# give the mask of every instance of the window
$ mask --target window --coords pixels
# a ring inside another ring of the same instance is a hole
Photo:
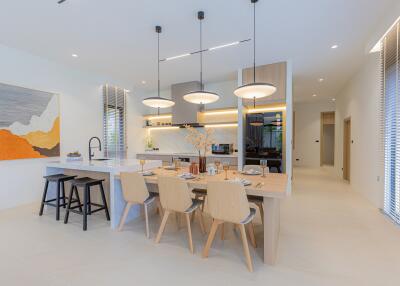
[[[396,222],[400,224],[400,103],[399,80],[399,23],[397,23],[382,41],[381,58],[382,56],[382,75],[383,105],[382,105],[384,128],[383,126],[384,136],[384,161],[385,181],[384,185],[385,191],[384,208],[384,212]]]
[[[125,158],[126,156],[126,91],[120,88],[107,85],[103,86],[103,120],[104,142],[104,155],[108,158]]]

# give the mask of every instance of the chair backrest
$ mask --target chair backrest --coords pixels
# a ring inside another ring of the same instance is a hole
[[[158,176],[158,184],[161,204],[164,209],[173,211],[182,212],[186,211],[192,204],[191,193],[185,180],[176,177]]]
[[[218,219],[229,222],[235,223],[239,223],[243,221],[250,213],[250,208],[246,193],[244,188],[241,184],[236,182],[220,181],[209,181],[207,185],[207,195],[208,209],[210,214],[213,218]]]
[[[252,169],[256,171],[262,172],[262,169],[260,165],[246,165],[243,167],[243,171],[247,171]],[[269,173],[269,168],[267,168],[269,167],[265,168],[265,173]]]
[[[149,197],[149,193],[144,179],[142,175],[136,172],[121,172],[120,175],[122,190],[125,201],[135,203],[142,203]]]

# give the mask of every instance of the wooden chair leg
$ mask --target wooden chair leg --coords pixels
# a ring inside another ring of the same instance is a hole
[[[246,233],[244,225],[240,224],[242,225],[239,225],[243,245],[243,249],[247,264],[247,266],[250,272],[253,272],[253,268],[252,261],[249,250]]]
[[[144,207],[145,215],[146,231],[146,237],[149,238],[150,238],[149,229],[149,224],[148,211],[148,207],[145,203]]]
[[[222,223],[221,226],[221,240],[224,240],[225,230],[225,223]]]
[[[163,216],[163,211],[161,203],[158,197],[156,200],[156,202],[157,206],[159,215],[161,220],[162,220]]]
[[[248,229],[250,240],[251,243],[254,248],[257,248],[256,240],[255,238],[254,227],[252,222],[251,222],[247,224],[248,228]]]
[[[205,246],[203,252],[202,257],[204,258],[208,257],[210,248],[214,239],[216,232],[218,228],[218,225],[221,224],[221,221],[217,220],[213,220],[213,221],[209,235]]]
[[[188,235],[189,249],[192,254],[194,254],[194,250],[192,236],[191,226],[190,219],[191,221],[190,216],[190,214],[188,214],[186,213],[185,215],[187,226]]]
[[[169,210],[165,210],[161,224],[156,238],[155,243],[159,243],[162,235],[164,231],[168,217],[170,213],[170,211]]]
[[[263,226],[264,224],[264,214],[263,203],[258,203],[257,205],[259,209],[260,214]]]
[[[203,235],[206,234],[204,222],[203,218],[203,214],[201,210],[199,209],[197,209],[196,212],[198,213],[199,219],[201,230]]]
[[[131,203],[126,203],[126,205],[124,209],[123,214],[121,218],[119,226],[118,231],[122,231],[124,225],[130,209],[132,205]]]

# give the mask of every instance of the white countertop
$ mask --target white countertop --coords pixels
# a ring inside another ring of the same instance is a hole
[[[137,155],[150,155],[169,156],[189,157],[198,157],[198,153],[188,153],[170,152],[150,151],[144,151],[146,152],[137,153]],[[229,154],[212,154],[210,153],[205,156],[211,158],[213,157],[220,158],[237,158],[238,156],[238,154],[237,153]]]
[[[62,159],[58,161],[47,162],[46,167],[58,168],[89,171],[110,173],[117,174],[121,172],[126,172],[141,171],[140,161],[136,159],[112,159],[104,161],[98,161],[94,160],[90,161],[86,160],[80,161],[67,161],[66,159]],[[162,161],[158,160],[147,160],[144,166],[144,170],[156,168],[162,166]]]

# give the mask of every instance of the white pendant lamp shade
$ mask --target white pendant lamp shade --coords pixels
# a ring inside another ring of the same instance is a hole
[[[234,94],[238,97],[246,99],[256,99],[266,97],[271,95],[277,91],[276,87],[271,84],[263,83],[250,83],[252,84],[248,84],[238,87],[234,92]]]
[[[159,114],[159,109],[171,107],[171,106],[175,105],[175,102],[169,99],[161,97],[160,94],[160,35],[162,31],[162,30],[161,26],[157,26],[156,25],[155,30],[157,34],[158,54],[157,53],[158,58],[157,62],[158,82],[158,96],[156,97],[150,97],[146,98],[141,102],[145,105],[153,108],[157,108]]]
[[[253,83],[243,85],[237,88],[233,93],[238,97],[246,99],[253,99],[255,104],[256,99],[270,96],[275,93],[277,89],[274,85],[267,83],[262,83],[256,82],[256,35],[255,31],[256,15],[256,10],[255,5],[259,0],[250,0],[253,5],[253,45]]]
[[[142,101],[143,104],[150,107],[155,108],[165,108],[172,107],[176,103],[171,100],[161,97],[150,97],[143,100]]]
[[[203,51],[202,44],[202,21],[204,18],[204,13],[203,11],[199,11],[197,16],[200,24],[200,82],[201,90],[191,92],[184,95],[183,97],[185,101],[195,104],[209,104],[215,102],[220,99],[219,97],[216,93],[203,90],[203,66],[202,55]]]
[[[195,92],[191,92],[183,96],[184,100],[185,100],[191,103],[198,104],[207,104],[215,102],[219,99],[219,97],[216,93],[204,91],[193,91]]]

